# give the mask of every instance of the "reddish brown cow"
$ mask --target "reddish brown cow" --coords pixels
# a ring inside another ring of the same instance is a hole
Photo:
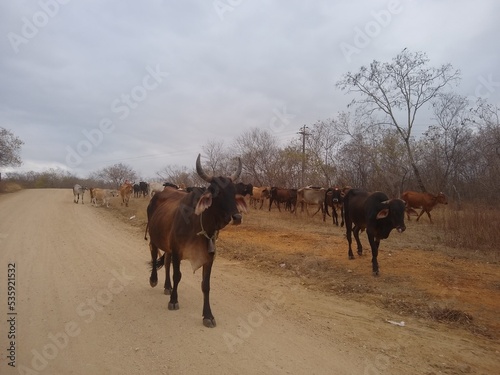
[[[428,216],[431,224],[432,222],[430,211],[434,208],[434,206],[439,203],[444,204],[448,204],[447,199],[444,193],[440,192],[439,194],[435,195],[429,193],[410,191],[406,191],[400,196],[406,203],[407,208],[420,208],[422,209],[420,213],[417,218],[417,222],[424,212],[426,212]],[[410,220],[410,216],[407,211],[408,220]]]
[[[133,186],[131,183],[127,182],[125,182],[119,189],[120,195],[122,199],[122,205],[125,204],[128,208],[128,203],[133,192]]]
[[[216,323],[211,311],[209,300],[210,282],[210,276],[215,253],[215,243],[219,231],[232,221],[236,225],[241,223],[241,212],[246,212],[247,206],[243,196],[236,194],[234,181],[240,176],[242,166],[240,160],[237,171],[232,177],[218,177],[208,176],[202,169],[199,155],[196,162],[196,169],[199,176],[210,184],[206,189],[194,189],[191,193],[167,188],[163,191],[159,192],[155,208],[149,221],[150,246],[152,262],[152,269],[150,277],[150,284],[153,288],[158,283],[157,271],[158,265],[157,258],[159,249],[166,251],[165,262],[167,277],[170,265],[166,263],[171,258],[173,269],[173,285],[168,306],[168,310],[175,310],[179,308],[177,287],[181,279],[180,261],[188,258],[194,271],[203,266],[202,277],[202,290],[204,298],[203,309],[203,324],[207,327],[215,327]]]

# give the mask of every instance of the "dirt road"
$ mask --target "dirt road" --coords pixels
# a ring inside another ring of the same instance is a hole
[[[84,205],[74,204],[71,190],[28,190],[0,197],[0,320],[1,374],[332,374],[500,374],[500,349],[499,344],[464,331],[429,325],[417,319],[405,322],[404,327],[388,323],[387,319],[399,322],[400,318],[375,307],[308,290],[297,282],[246,268],[244,264],[218,257],[213,268],[211,302],[218,327],[211,329],[202,326],[201,271],[193,274],[187,261],[182,264],[183,277],[179,289],[180,311],[167,311],[168,297],[163,295],[161,287],[151,288],[148,281],[149,248],[137,230],[118,221],[111,221],[105,210],[91,207],[87,197]],[[15,290],[9,287],[15,277]],[[164,275],[162,271],[159,284],[163,283]]]

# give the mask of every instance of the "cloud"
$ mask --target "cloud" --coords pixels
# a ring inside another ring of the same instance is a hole
[[[277,109],[293,115],[277,136],[284,140],[293,136],[301,126],[334,116],[338,111],[345,110],[350,98],[335,88],[335,82],[347,71],[354,71],[376,59],[387,62],[404,48],[427,52],[433,66],[450,62],[462,71],[463,79],[458,91],[465,95],[473,95],[482,78],[500,81],[498,70],[500,59],[495,38],[500,28],[495,18],[500,9],[496,1],[483,0],[475,3],[464,1],[351,1],[306,3],[297,0],[281,4],[259,1],[241,1],[221,18],[211,2],[117,2],[41,0],[37,2],[11,2],[0,5],[0,54],[0,117],[3,127],[8,128],[26,142],[22,154],[25,164],[22,169],[61,165],[82,176],[111,163],[122,162],[129,164],[144,176],[152,176],[166,164],[193,167],[196,156],[209,139],[222,139],[228,145],[252,126],[268,129]],[[103,119],[110,119],[114,126],[77,166],[67,165],[67,149],[87,140],[84,134],[99,128]],[[158,66],[169,74],[139,102],[125,116],[112,105],[126,95],[142,98],[140,88],[149,68]],[[8,37],[11,32],[22,36],[23,26],[45,8],[40,4],[51,4],[53,14],[27,43],[20,44],[16,54]],[[348,62],[341,48],[342,43],[354,45],[357,31],[372,33],[363,47]],[[490,100],[500,103],[500,87],[493,85],[488,93]],[[391,19],[381,18],[392,6],[402,11],[389,13]],[[422,128],[429,124],[422,120]]]

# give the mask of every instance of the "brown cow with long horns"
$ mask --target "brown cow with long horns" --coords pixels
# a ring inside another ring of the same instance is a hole
[[[152,260],[152,271],[150,277],[150,286],[157,286],[158,249],[165,251],[167,256],[164,256],[167,273],[169,266],[167,259],[171,258],[173,269],[173,285],[168,306],[169,311],[179,309],[177,288],[181,278],[180,261],[187,258],[190,262],[194,271],[202,266],[202,291],[204,296],[203,313],[203,324],[207,327],[215,327],[216,323],[211,311],[209,300],[210,282],[210,276],[215,253],[215,244],[219,231],[231,222],[237,225],[241,223],[242,216],[239,212],[247,212],[247,207],[243,196],[237,195],[234,183],[241,173],[242,165],[239,158],[237,171],[230,177],[215,177],[207,175],[202,169],[199,154],[196,162],[196,169],[199,176],[210,184],[205,191],[197,189],[189,193],[172,189],[166,189],[158,194],[160,203],[154,211],[149,222],[150,247]]]

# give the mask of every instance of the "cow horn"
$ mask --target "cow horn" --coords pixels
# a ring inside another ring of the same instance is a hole
[[[196,161],[196,170],[199,176],[204,180],[209,183],[213,182],[212,181],[212,177],[209,176],[203,171],[200,160],[201,156],[201,154],[199,154]]]
[[[237,180],[239,177],[241,173],[242,169],[242,163],[240,158],[238,156],[238,168],[235,172],[231,177],[231,179],[233,182]]]

